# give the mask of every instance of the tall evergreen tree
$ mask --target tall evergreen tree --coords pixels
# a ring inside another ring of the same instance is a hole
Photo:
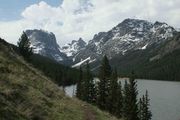
[[[150,101],[147,89],[146,91],[145,98],[145,109],[146,107],[145,111],[146,115],[144,116],[146,116],[146,120],[151,120],[152,115],[151,111],[149,107],[150,107],[150,102],[149,104]]]
[[[125,80],[123,92],[123,118],[128,118],[129,114],[130,110],[129,112],[130,108],[129,109],[130,105],[129,107],[130,100],[130,96],[129,93],[130,95],[129,89],[129,85],[127,81],[128,80]]]
[[[137,88],[137,81],[135,79],[135,75],[133,71],[129,81],[129,89],[130,101],[129,105],[130,111],[129,110],[130,113],[128,117],[128,120],[139,120],[138,117],[138,107],[137,103],[138,105],[137,100],[138,91]]]
[[[83,84],[84,89],[83,90],[84,94],[83,95],[84,101],[89,102],[89,98],[90,88],[89,90],[90,86],[89,88],[90,84],[89,85],[91,77],[91,76],[89,68],[89,64],[87,62],[86,66],[86,70],[84,80],[84,86]]]
[[[79,78],[77,83],[77,87],[76,96],[80,99],[82,99],[83,86],[82,82],[83,78],[83,72],[81,67],[80,65],[79,74]]]
[[[110,87],[110,92],[108,98],[109,96],[108,106],[109,104],[108,109],[110,112],[111,113],[115,113],[116,112],[117,104],[117,100],[118,92],[117,94],[118,90],[117,92],[118,86],[118,79],[117,70],[115,69],[112,73],[112,78],[110,84],[111,82],[110,86],[111,88]]]
[[[132,74],[129,80],[129,85],[126,81],[125,83],[124,94],[124,116],[126,120],[139,120],[138,115],[138,108],[137,97],[138,93],[137,88],[137,82],[136,82],[134,73],[132,71]]]
[[[139,105],[138,103],[139,107],[138,110],[139,108],[139,113],[138,114],[139,120],[143,120],[143,110],[144,102],[143,104],[144,94],[143,97],[139,99]]]
[[[147,90],[145,95],[143,95],[143,96],[140,100],[139,105],[139,109],[140,113],[139,111],[139,116],[140,120],[151,120],[152,114],[149,108],[150,104],[149,103],[150,100],[148,96],[148,92]]]
[[[116,102],[115,106],[116,105],[115,115],[119,118],[121,118],[123,115],[123,100],[122,91],[121,82],[118,82],[117,90],[117,94],[116,98],[117,96],[115,104]]]
[[[33,54],[32,49],[30,46],[30,41],[27,36],[25,32],[23,32],[17,44],[21,55],[26,59],[30,59],[28,58]]]
[[[88,101],[86,102],[94,104],[96,100],[95,97],[96,99],[96,95],[95,84],[93,80],[93,77],[90,71],[89,63],[87,61],[86,70],[85,78],[84,85],[84,91],[83,98],[84,96],[84,101]]]
[[[98,91],[99,89],[98,101],[98,105],[101,109],[106,110],[107,110],[109,105],[108,106],[109,100],[109,96],[108,98],[110,91],[110,81],[112,72],[111,67],[109,63],[109,61],[107,57],[108,56],[104,56],[102,61],[100,69],[99,76],[100,81],[98,87],[99,85]]]
[[[95,83],[92,75],[90,69],[89,63],[87,61],[86,70],[88,85],[88,99],[87,99],[89,103],[90,103],[94,104],[96,101],[96,94]]]

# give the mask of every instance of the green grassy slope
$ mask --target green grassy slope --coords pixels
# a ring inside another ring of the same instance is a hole
[[[23,59],[16,54],[11,47],[0,40],[0,120],[88,120],[115,120],[117,119],[108,114],[101,111],[95,107],[87,104],[76,99],[77,98],[72,98],[66,97],[56,84],[55,84],[48,78],[42,75],[42,73],[34,68],[30,65],[26,63]]]

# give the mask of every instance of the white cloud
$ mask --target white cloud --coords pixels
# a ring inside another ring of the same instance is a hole
[[[141,0],[64,0],[62,4],[57,7],[50,6],[45,2],[39,2],[41,3],[31,5],[25,9],[22,13],[22,19],[20,20],[5,22],[0,22],[0,36],[8,40],[9,42],[16,43],[22,31],[26,29],[44,29],[55,33],[58,41],[61,45],[65,43],[69,42],[74,39],[79,39],[77,38],[82,37],[86,40],[90,40],[95,33],[102,31],[107,31],[119,23],[123,20],[127,18],[137,18],[149,20],[153,22],[157,20],[159,21],[166,22],[171,25],[175,27],[180,27],[180,7],[179,9],[180,1],[178,0],[145,0],[147,1]]]

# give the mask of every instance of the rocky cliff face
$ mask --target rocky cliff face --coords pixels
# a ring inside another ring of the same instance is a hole
[[[25,31],[27,35],[30,40],[31,44],[33,48],[34,53],[40,54],[41,55],[46,56],[59,62],[62,62],[68,59],[68,58],[65,54],[60,51],[60,48],[56,41],[56,38],[54,34],[50,32],[50,33],[46,31],[42,30],[38,30],[34,29],[36,30],[27,30]]]
[[[86,45],[86,42],[81,38],[78,39],[80,40],[73,40],[72,42],[61,47],[61,52],[62,52],[68,56],[68,57],[72,57],[73,56],[78,52],[79,52],[79,51],[84,49]]]

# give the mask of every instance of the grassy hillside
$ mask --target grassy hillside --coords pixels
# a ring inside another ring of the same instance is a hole
[[[75,98],[70,98],[65,96],[63,92],[48,78],[42,75],[42,73],[28,64],[20,57],[15,53],[10,45],[1,40],[0,41],[0,120],[118,120],[108,114],[101,111],[95,107],[80,101]]]

